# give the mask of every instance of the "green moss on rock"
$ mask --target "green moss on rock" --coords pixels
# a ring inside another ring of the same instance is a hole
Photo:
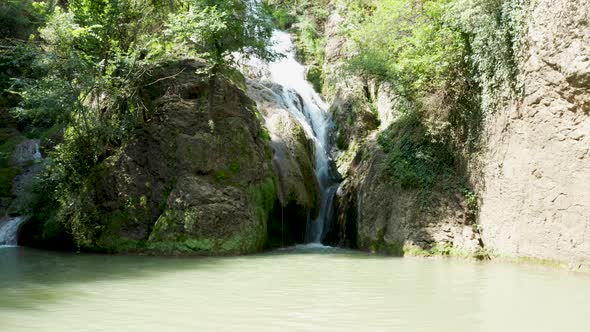
[[[7,197],[12,196],[12,183],[15,177],[22,172],[18,168],[12,167],[5,167],[0,169],[0,197]]]
[[[250,204],[253,210],[254,218],[256,225],[255,229],[250,230],[250,236],[246,239],[249,244],[250,249],[253,251],[262,249],[266,241],[266,233],[267,225],[272,214],[272,210],[277,199],[278,189],[277,179],[273,176],[268,176],[258,184],[250,186],[248,190]]]

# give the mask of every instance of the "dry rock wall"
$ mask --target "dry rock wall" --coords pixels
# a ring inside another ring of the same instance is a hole
[[[501,254],[578,262],[590,260],[590,1],[562,0],[558,1],[539,0],[531,2],[531,12],[528,30],[528,51],[521,70],[525,88],[525,97],[507,109],[499,111],[488,120],[487,129],[486,153],[483,159],[483,182],[479,188],[481,199],[480,221],[486,246]]]

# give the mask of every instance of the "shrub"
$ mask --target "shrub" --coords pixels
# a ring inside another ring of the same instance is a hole
[[[416,111],[409,111],[403,115],[378,137],[378,141],[387,155],[386,160],[388,171],[393,181],[400,184],[404,188],[422,189],[424,190],[431,189],[437,181],[453,173],[454,159],[447,146],[436,137],[431,136]]]

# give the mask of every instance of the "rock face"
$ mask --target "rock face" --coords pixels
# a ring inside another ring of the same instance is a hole
[[[469,213],[463,195],[457,190],[450,192],[435,192],[427,199],[421,198],[418,190],[406,189],[392,183],[386,167],[386,156],[377,142],[378,134],[387,128],[398,117],[397,99],[389,85],[343,74],[343,66],[347,55],[346,42],[339,33],[342,17],[348,15],[345,8],[333,1],[331,14],[326,23],[325,31],[327,40],[325,71],[327,79],[327,91],[331,92],[332,102],[331,110],[336,129],[333,133],[334,156],[340,172],[346,177],[337,193],[336,204],[338,215],[333,243],[361,249],[398,255],[408,254],[410,249],[414,251],[454,250],[468,255],[481,250],[480,236],[473,226],[474,216]]]
[[[428,198],[421,197],[418,190],[405,189],[391,182],[386,168],[384,152],[374,140],[369,139],[358,152],[350,167],[347,179],[342,185],[338,193],[337,205],[339,213],[337,222],[341,244],[372,251],[398,255],[421,253],[429,254],[438,250],[448,250],[440,253],[463,255],[473,255],[482,248],[480,233],[473,227],[474,217],[470,212],[461,193],[455,190],[430,192]]]
[[[14,178],[13,183],[12,192],[14,196],[14,200],[8,212],[11,213],[18,213],[24,210],[25,207],[30,200],[30,194],[33,190],[34,179],[43,172],[42,156],[39,149],[40,147],[40,140],[36,139],[26,139],[19,143],[16,147],[12,157],[13,166],[14,165],[20,169],[20,173]]]
[[[346,174],[352,160],[367,136],[373,131],[379,127],[379,115],[372,98],[376,96],[375,86],[361,78],[344,74],[344,65],[347,58],[348,41],[341,33],[340,29],[344,21],[344,16],[348,15],[346,6],[333,0],[330,4],[330,13],[324,28],[326,39],[326,59],[323,68],[325,74],[327,99],[331,101],[330,111],[335,125],[332,135],[332,152],[340,174]]]
[[[16,128],[9,127],[8,121],[0,119],[0,217],[4,216],[8,213],[9,209],[13,202],[14,198],[14,190],[13,181],[22,171],[19,166],[14,164],[13,156],[17,145],[26,139]],[[0,111],[8,113],[6,110],[0,109]]]
[[[438,243],[447,243],[463,251],[476,251],[482,247],[497,254],[515,257],[521,256],[585,264],[590,262],[590,136],[590,1],[557,0],[535,0],[530,3],[527,50],[523,61],[519,64],[525,95],[485,119],[484,150],[477,158],[466,161],[479,199],[478,227],[473,227],[464,199],[456,192],[433,192],[433,204],[421,209],[415,192],[391,186],[384,174],[383,154],[373,138],[396,118],[396,98],[387,87],[360,81],[359,86],[365,86],[365,95],[355,93],[343,82],[334,83],[335,103],[333,108],[339,131],[335,134],[359,143],[353,148],[340,144],[339,165],[349,169],[346,180],[338,194],[339,225],[342,242],[365,249],[397,253],[407,243],[423,248]],[[328,44],[326,71],[338,67],[344,57],[334,25],[344,13],[335,10],[327,25]],[[348,130],[345,119],[357,116],[352,128],[359,127],[367,108],[371,106],[380,122],[379,128],[370,125],[366,131]],[[343,100],[352,100],[350,107]]]
[[[262,249],[266,241],[266,229],[271,210],[276,199],[276,180],[272,171],[270,146],[258,119],[259,115],[255,104],[244,92],[229,81],[218,79],[213,85],[205,78],[194,73],[200,65],[189,60],[163,69],[151,78],[157,83],[148,86],[143,93],[149,98],[154,115],[147,124],[135,132],[119,153],[105,161],[89,181],[88,188],[81,189],[79,215],[69,215],[68,218],[91,218],[100,223],[98,232],[76,240],[85,247],[117,252],[140,251],[175,253],[233,254],[254,252]],[[174,78],[157,81],[158,77],[167,77],[179,72]]]
[[[521,65],[525,89],[525,98],[510,108],[494,115],[488,124],[488,150],[483,159],[483,183],[480,187],[481,201],[480,219],[485,244],[499,253],[515,256],[528,256],[565,261],[590,262],[590,41],[590,1],[561,0],[557,1],[538,0],[532,1],[528,36],[529,48],[526,60]]]

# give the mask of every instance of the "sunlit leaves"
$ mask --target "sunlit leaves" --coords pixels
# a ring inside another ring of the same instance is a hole
[[[166,34],[171,38],[180,50],[209,60],[213,68],[225,65],[233,65],[235,61],[235,54],[239,52],[241,57],[256,56],[263,59],[272,59],[275,55],[267,48],[272,31],[271,21],[260,15],[258,8],[250,8],[247,2],[240,0],[230,0],[222,2],[201,0],[185,0],[186,10],[171,15],[167,24]]]
[[[359,29],[351,30],[350,34],[355,42],[358,53],[350,62],[351,67],[354,71],[367,75],[395,82],[400,94],[418,94],[424,91],[432,91],[444,85],[449,72],[453,66],[461,66],[464,53],[461,37],[458,31],[444,21],[443,15],[448,1],[444,0],[385,0],[376,2],[376,7],[371,9],[371,13],[362,21]]]

